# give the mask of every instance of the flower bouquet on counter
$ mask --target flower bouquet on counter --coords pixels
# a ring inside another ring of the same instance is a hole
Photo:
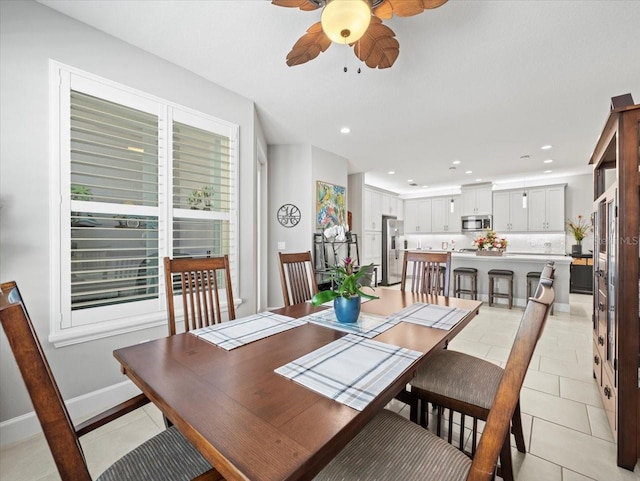
[[[477,255],[502,255],[508,244],[507,239],[498,235],[495,231],[488,229],[485,233],[477,236],[472,245],[478,248]]]
[[[578,215],[576,220],[567,220],[567,226],[568,230],[573,236],[575,240],[579,245],[583,239],[584,239],[593,228],[591,222],[586,220],[582,215]]]

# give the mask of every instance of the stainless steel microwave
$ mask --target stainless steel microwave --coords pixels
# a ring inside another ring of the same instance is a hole
[[[480,215],[478,216],[461,216],[461,228],[462,232],[468,232],[481,231],[489,229],[492,229],[492,215]]]

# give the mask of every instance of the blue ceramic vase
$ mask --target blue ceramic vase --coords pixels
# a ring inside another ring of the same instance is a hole
[[[343,323],[353,323],[357,321],[360,312],[361,300],[360,296],[356,296],[349,298],[340,297],[334,298],[334,308],[337,320]]]

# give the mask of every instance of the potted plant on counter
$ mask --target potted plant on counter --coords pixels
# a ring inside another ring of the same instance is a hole
[[[352,259],[348,257],[343,260],[343,265],[335,265],[330,271],[332,285],[332,289],[319,292],[312,297],[312,305],[317,306],[333,300],[336,317],[340,322],[356,322],[360,312],[361,298],[370,299],[378,299],[377,296],[365,293],[362,288],[371,284],[371,274],[374,266],[371,264],[357,268],[354,264]]]
[[[568,231],[572,234],[577,244],[572,245],[572,255],[582,255],[582,248],[581,244],[582,240],[586,237],[593,227],[590,221],[587,221],[582,215],[578,215],[576,220],[567,220],[567,227]]]

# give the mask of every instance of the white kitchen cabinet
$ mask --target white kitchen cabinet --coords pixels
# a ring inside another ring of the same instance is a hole
[[[436,197],[431,199],[432,205],[431,232],[436,233],[460,232],[461,228],[460,215],[461,201],[460,196],[449,196],[447,197]],[[451,203],[452,199],[454,211],[451,213]]]
[[[493,230],[500,234],[506,232],[523,232],[527,231],[528,208],[523,208],[522,194],[525,190],[515,190],[511,191],[502,191],[493,193]]]
[[[404,201],[404,228],[405,234],[424,233],[428,233],[432,231],[431,225],[432,223],[432,199],[413,199]]]
[[[492,214],[492,204],[493,198],[491,185],[482,185],[484,186],[470,187],[465,187],[461,189],[461,202],[462,206],[460,215],[488,215]]]
[[[364,200],[365,202],[363,207],[364,213],[364,231],[382,231],[382,193],[374,190],[365,188],[364,193]]]
[[[382,207],[381,211],[382,215],[389,215],[397,217],[398,213],[398,200],[396,196],[386,194],[382,194]]]
[[[530,188],[528,192],[528,227],[529,231],[563,231],[565,223],[565,185],[550,186]]]
[[[366,232],[364,235],[364,248],[362,265],[367,265],[372,263],[380,266],[382,262],[382,244],[381,233],[373,232]]]

